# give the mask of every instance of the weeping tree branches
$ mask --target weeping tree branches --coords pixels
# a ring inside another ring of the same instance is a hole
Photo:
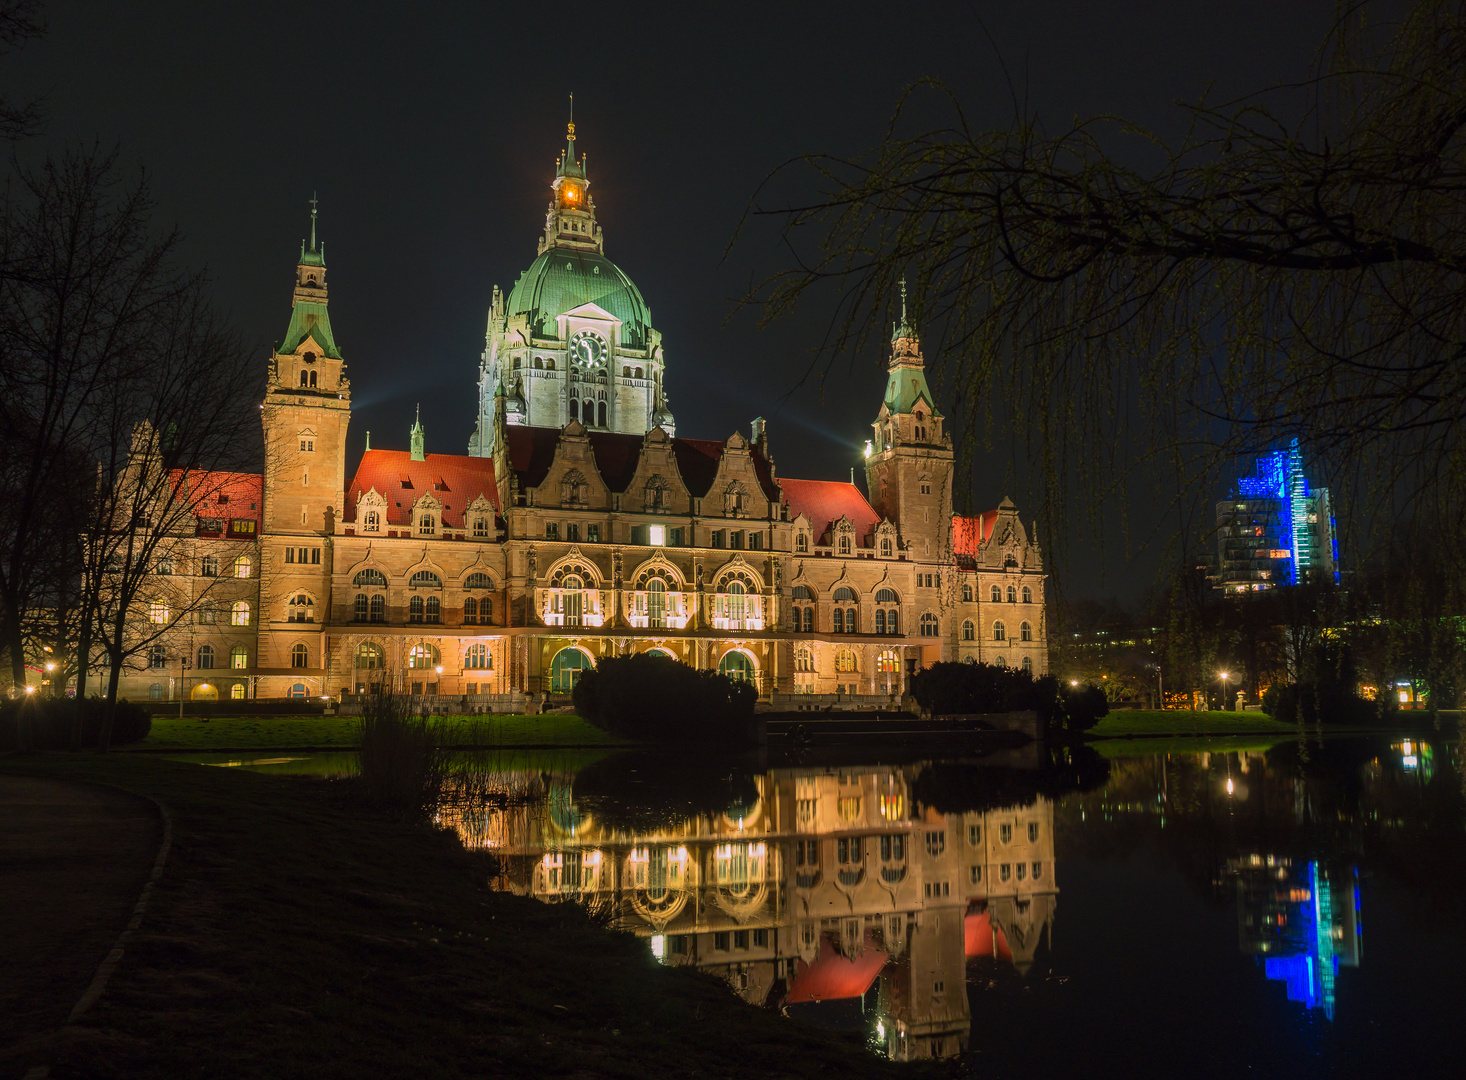
[[[1266,96],[1190,108],[1190,133],[1174,146],[1111,117],[1083,121],[1054,136],[1026,120],[1000,131],[974,131],[956,101],[932,83],[913,87],[881,145],[861,159],[809,158],[788,165],[773,179],[819,193],[803,203],[752,212],[778,218],[794,263],[748,296],[768,320],[830,286],[839,291],[841,308],[826,354],[830,359],[863,348],[883,329],[898,278],[906,275],[942,381],[958,395],[968,453],[998,426],[1026,435],[1045,472],[1046,514],[1062,515],[1065,493],[1118,491],[1136,466],[1151,465],[1173,491],[1209,492],[1204,480],[1223,462],[1294,435],[1346,477],[1458,509],[1466,498],[1466,113],[1466,20],[1459,4],[1428,2],[1386,39],[1368,37],[1357,9],[1334,28],[1317,79],[1290,91],[1311,101],[1300,119],[1284,123]],[[910,135],[907,117],[933,94],[951,121]]]

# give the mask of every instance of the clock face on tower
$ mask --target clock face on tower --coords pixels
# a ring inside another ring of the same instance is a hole
[[[569,344],[569,352],[573,360],[587,366],[598,367],[605,363],[608,351],[606,342],[599,334],[591,330],[581,330],[570,337]]]

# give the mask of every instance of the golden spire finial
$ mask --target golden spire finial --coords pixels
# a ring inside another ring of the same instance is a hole
[[[570,102],[570,119],[567,128],[567,134],[568,140],[573,142],[575,138],[575,127],[573,119],[573,93],[569,94]]]

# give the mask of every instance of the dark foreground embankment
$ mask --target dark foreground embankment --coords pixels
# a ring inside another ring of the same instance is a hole
[[[894,1070],[851,1042],[746,1006],[713,978],[656,964],[643,940],[594,928],[578,909],[488,891],[486,856],[464,851],[454,835],[368,817],[343,797],[343,783],[206,768],[141,755],[56,755],[0,759],[0,772],[100,781],[160,799],[173,815],[173,849],[146,916],[99,1004],[75,1027],[62,1029],[66,1009],[57,1006],[54,1035],[0,1052],[0,1074],[22,1076],[32,1065],[47,1064],[52,1077],[451,1077],[520,1076],[643,1077],[647,1075],[780,1077],[892,1075]]]

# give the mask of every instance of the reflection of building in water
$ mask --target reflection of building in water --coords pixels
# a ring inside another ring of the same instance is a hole
[[[653,833],[627,835],[578,812],[566,784],[552,785],[549,798],[529,814],[477,816],[459,823],[466,842],[501,849],[506,888],[546,900],[569,899],[616,917],[621,925],[651,939],[652,951],[669,964],[690,964],[720,973],[749,1003],[789,1005],[866,997],[879,980],[871,1026],[894,1059],[950,1056],[965,1046],[970,1026],[965,980],[967,961],[988,956],[1026,972],[1056,905],[1052,803],[987,811],[947,815],[912,803],[910,791],[919,766],[856,770],[781,770],[757,778],[757,803]]]
[[[1259,956],[1268,979],[1284,982],[1289,999],[1333,1017],[1335,980],[1339,966],[1358,967],[1361,953],[1360,903],[1356,868],[1253,854],[1227,863],[1237,882],[1240,944],[1243,952]]]

